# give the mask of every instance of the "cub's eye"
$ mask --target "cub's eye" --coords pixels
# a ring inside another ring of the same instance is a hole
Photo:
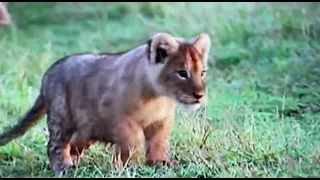
[[[188,78],[188,74],[187,71],[183,70],[180,70],[176,72],[178,73],[180,77],[184,78]]]
[[[207,71],[205,70],[204,69],[201,73],[201,77],[204,77],[205,76]]]

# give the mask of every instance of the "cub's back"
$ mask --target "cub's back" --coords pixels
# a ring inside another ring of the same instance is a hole
[[[60,85],[65,87],[69,87],[76,84],[80,84],[87,81],[85,80],[100,73],[102,68],[106,74],[113,69],[113,65],[116,61],[120,55],[114,54],[116,55],[110,54],[92,54],[88,53],[86,54],[76,54],[64,57],[58,60],[53,64],[52,64],[44,75],[42,81],[42,85],[41,90],[43,96],[47,96],[49,92],[49,94],[55,94],[50,92],[54,92],[60,87],[56,87]]]

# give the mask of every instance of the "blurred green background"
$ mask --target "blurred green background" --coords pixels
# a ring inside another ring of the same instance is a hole
[[[123,170],[117,170],[112,167],[110,153],[103,145],[95,145],[80,162],[80,166],[69,173],[67,177],[320,177],[320,126],[319,122],[320,100],[320,62],[319,58],[320,42],[320,19],[319,2],[266,3],[255,2],[219,3],[208,2],[198,3],[175,2],[169,3],[122,3],[72,2],[19,3],[9,3],[9,11],[15,24],[13,28],[0,28],[0,132],[16,123],[32,105],[39,92],[41,79],[47,68],[59,58],[69,54],[83,52],[115,52],[133,48],[146,42],[154,33],[163,32],[186,38],[191,38],[203,32],[208,33],[213,41],[209,62],[210,68],[208,74],[208,107],[196,112],[179,111],[171,143],[171,156],[177,158],[181,163],[178,167],[156,169],[142,164]],[[47,138],[45,128],[45,117],[41,122],[22,137],[0,148],[0,177],[53,177],[49,167],[46,151]]]

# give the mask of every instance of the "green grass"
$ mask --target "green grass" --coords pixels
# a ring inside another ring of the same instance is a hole
[[[206,108],[196,112],[179,111],[171,143],[171,156],[179,159],[182,164],[174,168],[162,168],[158,169],[140,165],[122,171],[114,169],[111,163],[110,152],[101,145],[95,145],[81,161],[79,168],[69,173],[67,177],[320,177],[320,115],[320,52],[320,13],[318,3],[77,3],[9,3],[11,13],[16,25],[14,29],[0,29],[0,133],[6,127],[13,125],[30,108],[38,94],[42,75],[53,62],[64,55],[81,52],[115,52],[132,48],[143,43],[156,32],[166,32],[182,37],[189,38],[206,31],[212,38],[208,87],[208,104]],[[46,150],[47,137],[45,131],[45,117],[41,122],[22,137],[0,148],[0,177],[53,177],[49,168]]]

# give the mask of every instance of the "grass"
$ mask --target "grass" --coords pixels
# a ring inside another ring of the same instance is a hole
[[[142,165],[123,170],[117,170],[112,167],[110,152],[101,145],[95,145],[81,161],[79,168],[69,173],[67,177],[320,177],[320,124],[319,120],[320,102],[320,61],[319,57],[320,43],[319,3],[175,3],[11,3],[9,9],[16,24],[15,29],[0,29],[0,52],[1,56],[0,67],[0,133],[6,127],[13,125],[30,108],[39,92],[40,81],[47,68],[56,60],[64,55],[81,52],[115,52],[132,48],[143,43],[156,32],[168,32],[181,37],[190,38],[202,32],[210,33],[213,43],[210,58],[208,101],[207,107],[197,112],[186,112],[180,109],[171,143],[171,156],[180,160],[181,165],[173,168],[153,168]],[[53,177],[48,162],[46,151],[45,117],[40,123],[22,137],[0,148],[0,177]]]

